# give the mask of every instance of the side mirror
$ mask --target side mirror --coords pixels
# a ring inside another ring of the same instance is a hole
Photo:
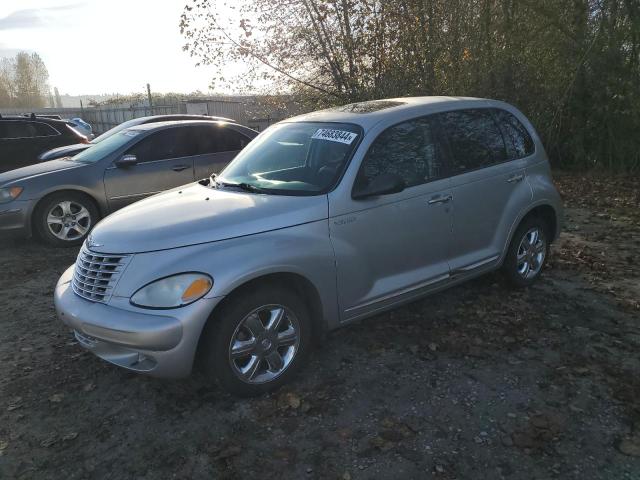
[[[352,197],[354,199],[363,199],[368,197],[377,196],[401,192],[405,189],[405,183],[401,177],[392,173],[383,173],[374,178],[366,187],[357,190],[353,192]]]
[[[128,154],[123,156],[119,159],[114,162],[115,166],[119,168],[126,168],[130,167],[135,166],[138,162],[136,155]]]

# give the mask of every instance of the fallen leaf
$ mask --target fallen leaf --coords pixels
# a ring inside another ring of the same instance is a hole
[[[49,396],[49,401],[53,402],[54,403],[60,403],[64,397],[64,394],[56,393],[58,394],[55,394],[50,397]]]

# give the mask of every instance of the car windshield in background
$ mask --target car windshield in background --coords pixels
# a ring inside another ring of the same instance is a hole
[[[111,136],[98,144],[93,145],[72,158],[72,160],[84,163],[94,163],[100,160],[110,153],[131,141],[133,137],[137,136],[141,132],[134,130],[126,130]]]
[[[136,118],[122,123],[102,134],[93,139],[90,143],[95,144],[99,143],[126,129],[140,124],[140,119]]]
[[[246,190],[253,190],[265,193],[300,195],[312,195],[326,192],[334,185],[342,172],[362,134],[361,128],[353,124],[308,122],[295,122],[278,124],[270,128],[251,142],[223,171],[216,179],[216,184],[224,186],[240,186]]]

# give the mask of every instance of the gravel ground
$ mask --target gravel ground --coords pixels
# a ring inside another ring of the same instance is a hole
[[[514,479],[640,479],[640,221],[638,179],[556,176],[567,203],[567,225],[560,241],[555,245],[542,281],[527,291],[512,291],[497,273],[332,333],[297,381],[272,395],[248,400],[234,399],[197,376],[181,381],[164,381],[134,375],[96,359],[79,347],[67,329],[56,320],[52,303],[53,286],[64,269],[73,262],[78,250],[54,250],[32,242],[0,242],[0,478],[251,478],[255,477],[359,479],[363,478]]]

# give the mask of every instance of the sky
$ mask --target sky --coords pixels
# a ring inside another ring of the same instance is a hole
[[[51,88],[58,87],[61,94],[79,95],[87,94],[144,92],[149,82],[153,91],[161,93],[172,92],[188,93],[199,89],[206,93],[213,74],[212,67],[194,65],[197,61],[181,50],[185,42],[179,31],[180,16],[187,0],[0,0],[0,57],[13,56],[20,51],[37,52],[43,59],[49,71]]]

